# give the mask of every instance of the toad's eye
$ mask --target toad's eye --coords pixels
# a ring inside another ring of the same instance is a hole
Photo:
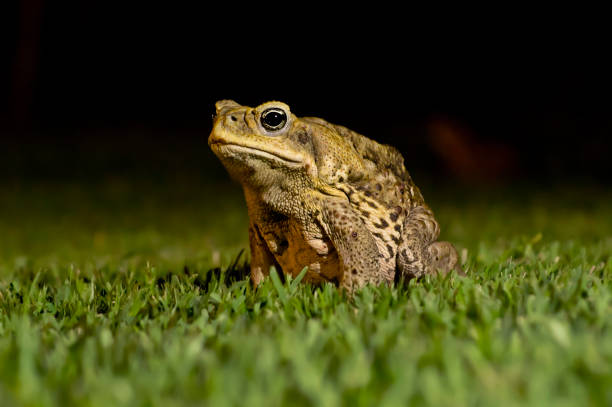
[[[287,115],[282,109],[278,108],[269,108],[264,111],[261,115],[261,123],[264,128],[269,131],[276,131],[282,129],[285,125],[287,121]]]

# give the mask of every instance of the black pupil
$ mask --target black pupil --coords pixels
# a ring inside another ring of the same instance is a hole
[[[277,110],[271,110],[264,113],[263,118],[263,122],[266,127],[275,129],[281,127],[284,123],[286,119],[286,116],[284,112]]]

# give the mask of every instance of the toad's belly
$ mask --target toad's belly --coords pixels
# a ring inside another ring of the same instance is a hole
[[[300,273],[303,268],[307,266],[309,270],[302,281],[316,283],[330,281],[338,285],[342,278],[337,253],[330,244],[330,250],[324,255],[311,246],[312,243],[317,244],[318,242],[299,240],[294,240],[288,239],[288,246],[284,252],[280,254],[274,254],[276,260],[285,274],[291,274],[294,278]]]
[[[308,267],[307,273],[304,277],[303,282],[318,283],[329,281],[339,285],[342,279],[337,252],[329,240],[322,237],[320,233],[305,231],[298,225],[292,224],[282,227],[262,228],[265,241],[270,251],[274,256],[276,261],[284,273],[297,277],[304,267]]]

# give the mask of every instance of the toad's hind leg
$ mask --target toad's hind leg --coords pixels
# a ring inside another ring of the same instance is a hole
[[[435,242],[439,234],[439,226],[433,215],[432,211],[426,206],[417,206],[411,210],[405,221],[402,236],[402,241],[399,246],[397,260],[398,277],[409,279],[432,273],[440,272],[445,274],[452,270],[464,275],[459,264],[459,258],[453,245],[448,242]]]
[[[427,249],[430,261],[427,272],[431,273],[439,271],[445,274],[454,269],[459,274],[465,276],[465,274],[461,268],[457,251],[452,244],[446,241],[442,241],[440,242],[435,242],[429,245]]]

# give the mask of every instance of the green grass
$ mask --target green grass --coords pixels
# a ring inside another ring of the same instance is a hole
[[[426,181],[422,188],[442,224],[444,238],[456,243],[466,264],[468,277],[430,278],[395,287],[368,287],[348,299],[331,286],[314,287],[270,278],[254,291],[246,279],[248,255],[238,256],[248,246],[244,203],[237,187],[194,182],[179,175],[159,181],[137,181],[116,176],[87,183],[46,183],[7,182],[0,191],[0,405],[158,406],[191,405],[345,405],[349,406],[460,405],[612,405],[612,194],[602,190],[530,187],[471,191],[460,188],[438,190]]]

